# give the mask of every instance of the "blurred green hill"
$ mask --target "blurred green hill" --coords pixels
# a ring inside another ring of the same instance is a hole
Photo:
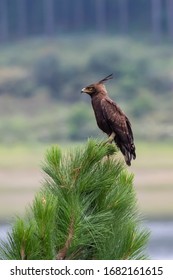
[[[96,126],[92,110],[90,106],[88,97],[80,94],[81,88],[113,72],[115,79],[106,85],[111,98],[116,100],[132,121],[136,138],[141,139],[155,140],[172,139],[173,135],[173,116],[172,112],[173,96],[173,53],[172,44],[155,44],[128,37],[112,36],[68,36],[49,39],[45,38],[29,39],[17,42],[0,45],[0,143],[31,142],[81,141],[89,136],[96,136],[100,133]]]

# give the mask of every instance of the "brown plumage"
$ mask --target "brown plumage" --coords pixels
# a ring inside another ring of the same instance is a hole
[[[120,108],[114,101],[110,99],[107,92],[104,84],[107,80],[112,79],[113,75],[111,74],[98,82],[90,85],[82,89],[81,93],[86,93],[91,96],[91,101],[92,105],[95,115],[98,126],[102,131],[106,133],[109,137],[108,141],[110,142],[114,141],[121,151],[124,156],[127,165],[131,165],[131,160],[136,158],[134,139],[130,121]]]

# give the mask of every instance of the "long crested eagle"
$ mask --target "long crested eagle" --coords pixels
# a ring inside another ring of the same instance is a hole
[[[80,91],[89,95],[90,95],[91,99],[92,106],[94,111],[98,127],[109,136],[108,142],[112,143],[114,141],[124,156],[127,165],[131,166],[131,160],[136,158],[134,139],[130,121],[117,104],[112,100],[109,97],[106,89],[104,83],[109,80],[113,78],[113,73],[96,83],[91,84]]]

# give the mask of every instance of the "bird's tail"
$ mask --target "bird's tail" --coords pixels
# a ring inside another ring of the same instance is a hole
[[[134,143],[132,143],[130,144],[126,146],[127,145],[122,145],[119,147],[122,153],[123,154],[127,165],[130,166],[131,164],[131,160],[136,158],[135,146]]]

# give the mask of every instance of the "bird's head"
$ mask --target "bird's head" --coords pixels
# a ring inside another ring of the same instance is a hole
[[[91,96],[92,97],[97,94],[103,92],[101,93],[107,94],[106,89],[104,83],[108,80],[112,79],[113,78],[113,74],[112,74],[108,76],[96,83],[90,84],[90,85],[86,87],[81,90],[81,93],[85,93]]]

